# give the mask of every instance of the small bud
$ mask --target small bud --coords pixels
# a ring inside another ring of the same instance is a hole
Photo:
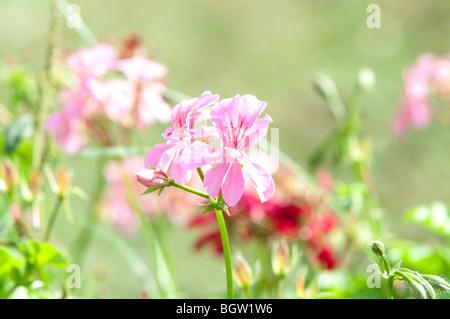
[[[136,173],[136,177],[138,182],[148,188],[160,188],[168,185],[169,179],[168,175],[161,171],[156,169],[150,168],[148,169],[143,169]]]
[[[306,297],[305,288],[305,282],[307,271],[306,269],[303,269],[299,275],[296,282],[296,294],[298,298],[302,299]]]
[[[248,287],[252,284],[253,280],[253,276],[252,271],[246,260],[244,259],[242,255],[238,255],[234,270],[235,278],[235,280],[238,286],[243,287]]]
[[[364,68],[359,71],[358,78],[358,82],[361,87],[365,90],[369,90],[372,89],[375,83],[375,76],[372,70],[368,68]]]
[[[372,244],[371,248],[373,253],[379,257],[384,257],[385,255],[385,248],[384,244],[380,241],[373,241]]]
[[[274,274],[280,277],[284,277],[288,273],[290,269],[290,254],[289,247],[286,240],[284,239],[275,245],[272,251],[272,256],[271,261]]]
[[[11,213],[13,220],[17,222],[17,220],[18,222],[21,216],[21,213],[20,208],[16,205],[12,205],[11,208]]]
[[[33,196],[36,196],[39,192],[41,190],[41,186],[42,182],[41,181],[41,177],[38,171],[33,171],[30,176],[29,185],[30,192],[31,192]]]
[[[12,190],[18,183],[18,176],[17,172],[15,168],[11,162],[7,161],[0,166],[0,173],[5,183],[8,190]]]
[[[70,177],[66,170],[62,169],[61,168],[58,172],[56,181],[59,191],[60,196],[64,197],[66,194],[70,186]]]

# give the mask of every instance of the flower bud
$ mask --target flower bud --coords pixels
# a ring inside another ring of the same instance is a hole
[[[11,208],[11,215],[14,221],[19,221],[20,217],[21,217],[21,213],[20,208],[16,205],[12,205]]]
[[[384,244],[380,241],[373,241],[372,244],[371,248],[373,253],[379,257],[381,257],[385,256],[385,248]]]
[[[11,190],[17,185],[18,181],[18,177],[17,172],[15,168],[12,164],[11,162],[7,161],[0,166],[0,174],[2,177],[5,183],[8,190]]]
[[[305,288],[305,281],[307,272],[306,269],[303,269],[299,275],[296,282],[296,293],[297,297],[302,299],[306,297]]]
[[[30,176],[29,183],[29,189],[33,196],[36,196],[39,192],[41,190],[41,186],[42,182],[41,181],[41,177],[38,171],[33,171]]]
[[[58,172],[56,181],[59,191],[59,195],[63,197],[65,196],[70,186],[70,177],[66,170],[62,169],[61,168]]]
[[[145,168],[136,173],[136,175],[137,181],[144,186],[148,188],[160,188],[168,185],[169,179],[168,175],[161,171],[153,168],[145,169]]]
[[[235,278],[235,280],[238,286],[243,287],[249,287],[251,284],[253,280],[253,276],[252,271],[246,260],[244,259],[242,255],[238,255],[234,270]]]
[[[275,245],[272,251],[272,256],[271,260],[272,264],[272,267],[274,274],[280,277],[284,277],[288,273],[290,269],[291,259],[289,247],[286,240],[284,239]]]
[[[358,74],[358,82],[361,87],[366,90],[368,90],[372,89],[375,84],[375,75],[371,69],[367,68],[364,68],[360,70]]]

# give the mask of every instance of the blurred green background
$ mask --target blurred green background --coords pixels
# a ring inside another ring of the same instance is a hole
[[[326,72],[336,81],[344,102],[348,101],[359,69],[368,66],[374,71],[377,79],[375,88],[367,95],[363,123],[366,136],[372,140],[375,153],[373,166],[375,183],[386,217],[388,229],[406,238],[430,238],[429,233],[402,220],[401,214],[407,208],[437,200],[450,203],[448,158],[450,154],[450,129],[435,122],[426,131],[412,131],[407,138],[398,141],[390,130],[391,118],[400,101],[402,85],[401,72],[419,55],[428,51],[441,55],[449,52],[450,4],[448,0],[373,1],[351,0],[337,1],[329,0],[307,1],[231,0],[225,1],[185,0],[72,1],[81,7],[81,16],[100,39],[117,39],[134,33],[142,36],[153,57],[169,68],[168,87],[195,97],[207,90],[220,94],[222,98],[249,93],[268,102],[267,111],[274,119],[273,127],[280,127],[280,148],[306,168],[308,157],[313,149],[336,124],[325,103],[312,88],[312,80],[316,72]],[[42,0],[0,0],[0,60],[15,57],[26,63],[41,63],[44,59],[49,27],[49,3]],[[196,234],[192,232],[176,231],[173,238],[177,260],[183,260],[177,267],[181,289],[192,291],[194,296],[223,291],[222,259],[212,257],[209,251],[194,253],[191,246]],[[83,278],[89,280],[104,272],[107,277],[102,297],[138,297],[141,289],[139,281],[110,242],[98,236],[83,270]],[[75,224],[60,217],[55,241],[67,242],[78,232],[77,221],[83,220],[87,203],[74,198]],[[91,171],[95,169],[93,161],[67,158],[66,165],[75,169],[75,184],[91,193]],[[60,44],[65,53],[84,46],[75,31],[63,25]],[[376,2],[381,8],[381,29],[370,29],[366,26],[367,6]],[[145,137],[150,148],[158,139],[164,125],[155,125]],[[132,246],[146,259],[144,245],[138,236],[132,240]],[[329,165],[330,169],[345,180],[346,174]],[[218,282],[220,286],[204,285],[205,279]]]

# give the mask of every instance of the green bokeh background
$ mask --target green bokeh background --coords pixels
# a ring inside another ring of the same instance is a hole
[[[376,85],[366,98],[363,123],[365,135],[373,141],[375,155],[373,169],[377,190],[385,212],[387,229],[406,238],[433,240],[427,232],[402,220],[402,212],[410,207],[438,200],[450,203],[449,179],[450,129],[436,122],[424,131],[413,131],[406,139],[397,140],[390,131],[391,118],[400,101],[402,85],[401,72],[419,55],[430,51],[440,55],[449,52],[450,4],[448,0],[418,1],[395,1],[329,0],[307,1],[231,0],[225,1],[185,0],[72,1],[81,7],[81,16],[100,39],[117,39],[134,33],[142,36],[153,57],[169,68],[168,87],[196,97],[207,89],[224,97],[249,93],[268,102],[267,111],[274,119],[273,127],[280,127],[280,148],[306,168],[308,157],[313,149],[336,124],[325,103],[312,88],[312,80],[316,72],[326,72],[336,81],[344,102],[348,101],[353,88],[357,71],[363,67],[370,67],[376,74]],[[44,59],[49,27],[49,1],[37,0],[0,0],[0,60],[15,57],[26,63],[41,63]],[[172,235],[181,289],[193,292],[194,297],[223,291],[222,260],[212,257],[209,251],[194,253],[191,247],[196,234],[178,230]],[[82,272],[86,283],[101,273],[107,274],[101,297],[139,297],[141,285],[120,255],[107,240],[97,237]],[[83,220],[87,203],[74,198],[75,224],[60,217],[54,242],[66,243],[78,232],[77,221]],[[65,164],[74,167],[75,184],[91,193],[93,161],[67,158]],[[70,52],[84,46],[77,34],[64,25],[61,34],[61,46],[64,52]],[[366,26],[367,6],[376,2],[381,8],[381,29],[370,29]],[[164,126],[155,124],[144,137],[150,148],[157,140]],[[131,244],[146,259],[144,246],[138,237],[131,240]],[[338,177],[345,179],[346,173],[329,165]]]

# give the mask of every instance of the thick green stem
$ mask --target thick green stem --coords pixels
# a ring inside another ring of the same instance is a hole
[[[387,284],[387,299],[394,299],[393,291],[393,287],[394,279],[392,275],[390,276],[389,276]]]
[[[234,299],[233,286],[233,281],[232,266],[230,248],[226,225],[223,215],[222,210],[215,209],[216,214],[220,232],[222,241],[223,251],[226,271],[227,291],[227,295],[228,299]]]

